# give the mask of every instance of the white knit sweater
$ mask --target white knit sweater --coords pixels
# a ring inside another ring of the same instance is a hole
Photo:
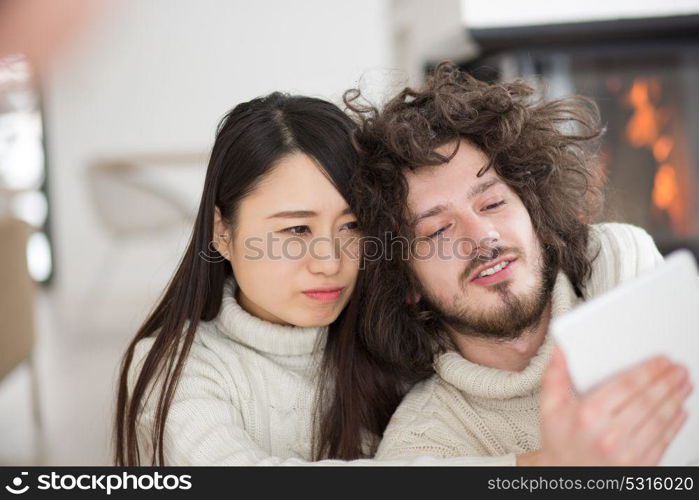
[[[464,359],[459,352],[449,352],[439,356],[435,362],[436,375],[416,385],[404,399],[392,418],[375,457],[385,459],[421,456],[447,457],[465,455],[479,456],[484,455],[498,456],[533,451],[540,447],[539,393],[541,378],[550,357],[553,343],[548,335],[544,342],[526,368],[519,372],[497,369],[476,364]],[[608,223],[591,226],[590,253],[600,247],[600,253],[593,263],[592,273],[586,285],[585,294],[587,298],[601,294],[617,284],[659,264],[663,260],[652,239],[643,229],[627,224]],[[579,301],[568,278],[563,272],[559,272],[554,286],[552,298],[552,318],[561,315],[576,305]]]
[[[316,371],[322,352],[326,328],[303,328],[282,326],[261,320],[244,311],[235,300],[233,280],[225,284],[223,302],[218,316],[213,320],[199,325],[170,409],[164,436],[165,465],[308,465],[311,458],[312,417],[316,389]],[[380,463],[373,460],[359,460],[348,462],[325,460],[314,464],[339,465],[515,465],[514,455],[499,457],[468,457],[440,460],[429,457],[404,459]],[[141,463],[149,464],[153,449],[149,446],[158,394],[154,390],[142,408],[137,428]],[[129,389],[131,393],[142,364],[154,341],[148,337],[137,344],[128,379]]]

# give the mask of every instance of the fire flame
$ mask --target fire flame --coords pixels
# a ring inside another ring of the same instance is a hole
[[[655,108],[651,100],[651,90],[658,87],[658,80],[649,80],[637,79],[632,86],[629,92],[628,101],[634,109],[634,113],[627,126],[627,137],[631,144],[636,147],[652,147],[658,139],[660,135],[660,130],[664,121],[661,110]],[[658,90],[654,90],[652,93],[657,94]]]
[[[637,148],[646,148],[650,150],[658,164],[658,168],[655,174],[652,196],[652,202],[658,209],[666,211],[670,218],[673,229],[677,234],[686,234],[690,225],[687,220],[687,213],[682,184],[682,170],[672,159],[675,143],[670,137],[663,135],[663,131],[668,121],[669,113],[653,103],[660,99],[662,89],[658,79],[650,78],[636,78],[626,97],[634,112],[627,125],[626,134],[628,141]]]

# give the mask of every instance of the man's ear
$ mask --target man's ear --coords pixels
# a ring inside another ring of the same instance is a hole
[[[213,231],[213,239],[212,244],[214,248],[221,256],[227,260],[230,260],[231,249],[230,233],[229,229],[223,220],[219,207],[215,205]]]
[[[421,299],[421,294],[417,292],[412,292],[414,293],[409,294],[406,300],[406,302],[410,305],[414,305],[418,303]]]

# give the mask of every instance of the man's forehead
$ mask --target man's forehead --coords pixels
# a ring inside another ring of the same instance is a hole
[[[452,141],[444,144],[434,149],[435,152],[439,154],[447,157],[451,157],[455,152],[457,148],[461,149],[464,145],[475,149],[477,149],[464,139],[460,141]]]
[[[406,178],[408,182],[417,184],[432,181],[441,178],[453,178],[457,179],[461,182],[474,182],[478,180],[476,176],[481,169],[488,164],[488,158],[486,154],[478,148],[464,140],[458,143],[450,143],[439,147],[434,152],[450,158],[448,162],[436,165],[427,165],[411,170],[406,171]]]
[[[445,172],[438,170],[448,168],[446,164],[426,167],[424,173],[419,169],[406,175],[408,183],[408,204],[411,212],[418,212],[429,209],[433,205],[446,203],[456,196],[461,199],[473,196],[494,185],[502,183],[502,181],[493,169],[489,169],[480,177],[476,176],[479,169],[459,169],[452,172]]]

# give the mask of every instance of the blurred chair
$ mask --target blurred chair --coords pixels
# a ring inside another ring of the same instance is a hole
[[[136,240],[149,240],[160,235],[167,235],[193,221],[196,214],[196,202],[189,198],[172,183],[168,183],[168,172],[175,174],[170,167],[181,165],[199,165],[204,171],[206,156],[202,154],[181,154],[177,155],[156,155],[94,162],[87,170],[88,187],[96,212],[112,241],[102,260],[86,298],[93,308],[100,294],[105,291],[117,268],[117,263],[124,246]]]
[[[38,373],[34,357],[35,336],[34,321],[35,284],[27,269],[27,243],[30,233],[30,227],[23,221],[7,216],[0,216],[0,382],[21,363],[27,362],[29,367],[31,391],[32,412],[36,431],[35,444],[36,460],[40,465],[44,459],[44,439],[40,405]]]

